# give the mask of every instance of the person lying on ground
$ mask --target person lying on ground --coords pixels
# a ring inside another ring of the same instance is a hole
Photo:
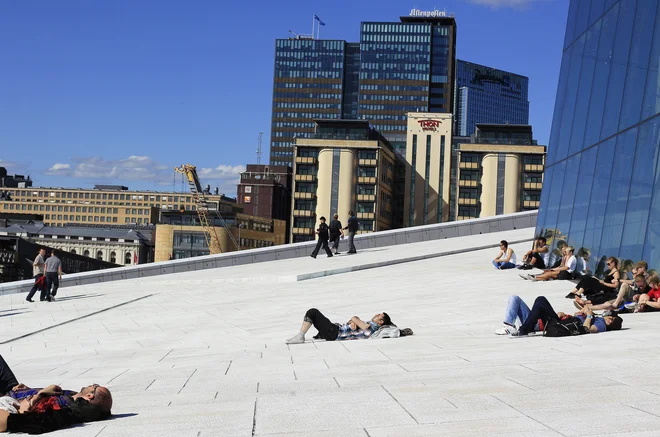
[[[535,281],[545,281],[554,279],[565,280],[571,279],[573,273],[576,267],[577,263],[576,257],[574,255],[574,247],[570,246],[565,246],[563,249],[564,256],[561,265],[558,267],[546,270],[542,274],[536,275],[525,275],[521,274],[520,276],[524,279]]]
[[[313,325],[318,330],[320,338],[330,341],[366,339],[371,337],[381,326],[390,325],[392,322],[388,314],[383,312],[375,315],[371,320],[365,322],[356,316],[352,317],[349,321],[344,324],[333,323],[318,310],[314,308],[307,310],[299,333],[292,337],[286,340],[286,344],[299,344],[305,342],[305,335]]]
[[[576,306],[592,305],[593,311],[603,310],[611,311],[620,309],[625,303],[636,303],[640,295],[650,292],[652,287],[647,283],[647,278],[642,274],[635,276],[633,286],[622,284],[615,297],[605,302],[595,303],[585,297],[585,299],[578,297],[575,298]],[[634,304],[632,307],[634,311]]]
[[[52,385],[42,389],[33,389],[19,383],[4,359],[0,355],[0,394],[5,394],[0,400],[0,432],[25,432],[31,434],[39,434],[65,428],[75,424],[107,419],[111,415],[112,399],[111,393],[107,388],[94,384],[83,388],[78,392],[67,390],[62,390],[58,385]]]
[[[607,276],[601,280],[592,276],[587,276],[582,278],[574,289],[564,297],[574,299],[581,295],[586,295],[591,304],[601,304],[616,298],[619,279],[620,279],[619,264],[619,260],[613,256],[607,259],[607,265],[609,269]]]
[[[506,240],[502,240],[499,245],[500,250],[496,258],[492,262],[496,269],[504,270],[505,269],[511,269],[516,267],[516,256],[514,250],[508,247],[508,243]]]
[[[494,332],[499,335],[524,336],[534,332],[542,331],[550,319],[562,319],[568,315],[562,312],[556,312],[544,296],[537,297],[531,310],[519,296],[512,296],[509,300],[507,308],[503,327]],[[594,333],[621,329],[623,320],[618,316],[596,317],[593,312],[590,306],[587,306],[579,312],[574,314],[583,324],[589,333]],[[516,320],[520,320],[521,324],[517,329],[516,325]]]
[[[546,245],[546,237],[539,237],[534,243],[533,248],[524,255],[522,259],[523,264],[517,268],[526,270],[528,269],[537,268],[542,270],[546,268],[546,264],[549,260],[549,249]]]

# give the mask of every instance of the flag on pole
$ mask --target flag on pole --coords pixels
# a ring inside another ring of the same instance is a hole
[[[318,20],[319,25],[324,26],[325,26],[325,23],[321,21],[321,19],[316,15],[314,15],[314,18],[317,22]]]

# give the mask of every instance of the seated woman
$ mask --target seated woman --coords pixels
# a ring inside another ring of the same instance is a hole
[[[507,308],[503,327],[494,332],[499,335],[524,336],[533,332],[542,331],[544,327],[550,319],[561,319],[567,315],[561,312],[557,314],[544,296],[537,297],[531,310],[518,296],[512,296],[509,300]],[[579,318],[587,329],[589,333],[595,333],[621,329],[623,320],[618,316],[595,317],[593,311],[590,306],[587,306],[573,316]],[[515,325],[516,320],[521,320],[521,325],[517,329]]]
[[[565,246],[563,249],[563,257],[560,266],[555,268],[544,270],[544,273],[537,275],[520,275],[523,279],[535,281],[545,281],[553,279],[566,280],[571,279],[572,275],[575,270],[578,261],[574,255],[574,247],[570,246]]]
[[[600,304],[616,299],[618,285],[620,277],[619,266],[619,260],[614,257],[609,257],[606,263],[609,269],[607,276],[601,280],[592,276],[583,277],[574,289],[566,295],[566,298],[575,299],[581,305],[580,308],[586,304]],[[582,295],[586,295],[586,301],[578,298]]]
[[[513,249],[509,248],[507,240],[502,240],[499,246],[500,250],[496,258],[492,262],[496,269],[511,269],[516,267],[516,256]]]

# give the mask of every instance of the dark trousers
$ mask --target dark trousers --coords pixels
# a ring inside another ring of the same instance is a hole
[[[538,321],[540,318],[542,320],[544,325],[547,324],[548,320],[552,318],[558,318],[557,314],[544,296],[538,296],[536,299],[527,318],[519,329],[519,333],[523,335],[533,332]]]
[[[19,384],[15,376],[1,355],[0,356],[0,395],[10,392],[12,388]]]
[[[25,300],[31,300],[34,295],[35,295],[36,291],[40,288],[37,283],[38,283],[39,279],[45,275],[41,274],[38,274],[34,277],[35,281],[35,282],[28,295]],[[43,289],[45,286],[45,281],[41,287],[42,292],[43,294]]]
[[[46,272],[46,284],[45,288],[42,292],[41,296],[41,300],[45,300],[49,296],[56,296],[59,285],[59,277],[58,272]],[[51,290],[52,287],[52,292]]]
[[[533,253],[531,257],[535,260],[534,264],[534,267],[541,269],[545,269],[546,268],[545,263],[542,257],[539,253]]]
[[[332,256],[332,253],[329,248],[327,239],[321,238],[319,237],[317,244],[313,252],[312,251],[312,256],[316,257],[322,246],[328,256]]]
[[[355,232],[348,231],[348,244],[349,248],[348,252],[351,253],[356,253],[356,249],[354,243]]]
[[[339,327],[324,316],[319,310],[312,308],[307,311],[303,320],[310,323],[319,331],[319,336],[327,341],[333,341],[337,339],[339,332]]]
[[[337,235],[332,234],[331,233],[329,243],[330,241],[333,245],[332,249],[333,248],[336,252],[338,250],[340,241],[340,234],[335,234]]]

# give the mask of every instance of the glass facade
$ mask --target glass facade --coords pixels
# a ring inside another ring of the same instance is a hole
[[[563,241],[575,247],[577,252],[586,262],[586,268],[593,272],[602,271],[601,261],[603,257],[616,256],[624,260],[646,260],[651,268],[660,268],[660,170],[658,161],[660,146],[660,8],[657,0],[571,0],[547,161],[536,232],[551,237],[553,246]]]
[[[456,103],[454,112],[455,120],[455,134],[461,136],[469,136],[475,133],[476,123],[506,124],[521,124],[526,126],[529,122],[528,79],[527,77],[464,61],[456,60]]]
[[[276,41],[270,157],[271,165],[292,165],[294,137],[309,136],[314,132],[313,119],[329,119],[336,118],[368,120],[390,143],[399,157],[405,157],[407,112],[452,112],[454,100],[453,71],[455,67],[455,22],[453,18],[402,17],[400,22],[361,22],[359,44],[339,40],[281,39]]]

